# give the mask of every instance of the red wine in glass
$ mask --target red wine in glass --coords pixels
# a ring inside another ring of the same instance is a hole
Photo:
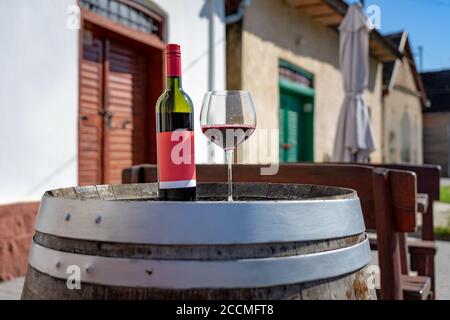
[[[250,137],[255,130],[257,121],[255,108],[250,93],[246,91],[213,91],[205,94],[200,115],[200,124],[203,132],[206,137],[217,145],[225,150],[226,157],[228,168],[228,201],[233,201],[232,190],[232,171],[233,155],[234,149]]]
[[[226,151],[228,150],[232,150],[238,146],[250,137],[254,131],[256,127],[255,125],[235,124],[223,124],[219,125],[203,125],[202,130],[203,134],[211,141]]]

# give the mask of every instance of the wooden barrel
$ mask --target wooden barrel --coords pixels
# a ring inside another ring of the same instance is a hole
[[[157,202],[157,184],[107,185],[61,189],[47,192],[42,199],[29,258],[29,267],[21,299],[368,299],[375,298],[375,293],[368,288],[366,267],[370,261],[371,255],[359,201],[355,191],[343,188],[288,184],[265,184],[249,183],[235,184],[234,191],[236,202],[225,202],[226,184],[211,183],[198,186],[198,202]]]

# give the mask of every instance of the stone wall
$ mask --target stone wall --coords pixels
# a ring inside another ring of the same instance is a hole
[[[28,202],[0,206],[0,281],[8,280],[25,275],[27,269],[28,253],[34,232],[35,220],[39,205],[39,202]]]

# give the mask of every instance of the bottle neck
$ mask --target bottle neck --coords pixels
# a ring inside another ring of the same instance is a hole
[[[167,54],[166,57],[166,69],[167,73],[166,78],[166,86],[167,90],[176,90],[181,89],[182,86],[181,81],[181,55],[179,54]]]
[[[169,91],[174,91],[178,90],[182,88],[182,84],[181,77],[173,77],[167,76],[166,79],[166,89]]]

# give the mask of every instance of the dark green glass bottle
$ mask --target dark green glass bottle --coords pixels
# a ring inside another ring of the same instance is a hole
[[[194,150],[194,113],[192,101],[187,94],[183,91],[181,83],[181,53],[180,46],[176,44],[168,44],[166,50],[166,90],[157,101],[156,110],[158,176],[159,188],[159,196],[160,200],[172,201],[194,201],[196,198],[196,176]]]

